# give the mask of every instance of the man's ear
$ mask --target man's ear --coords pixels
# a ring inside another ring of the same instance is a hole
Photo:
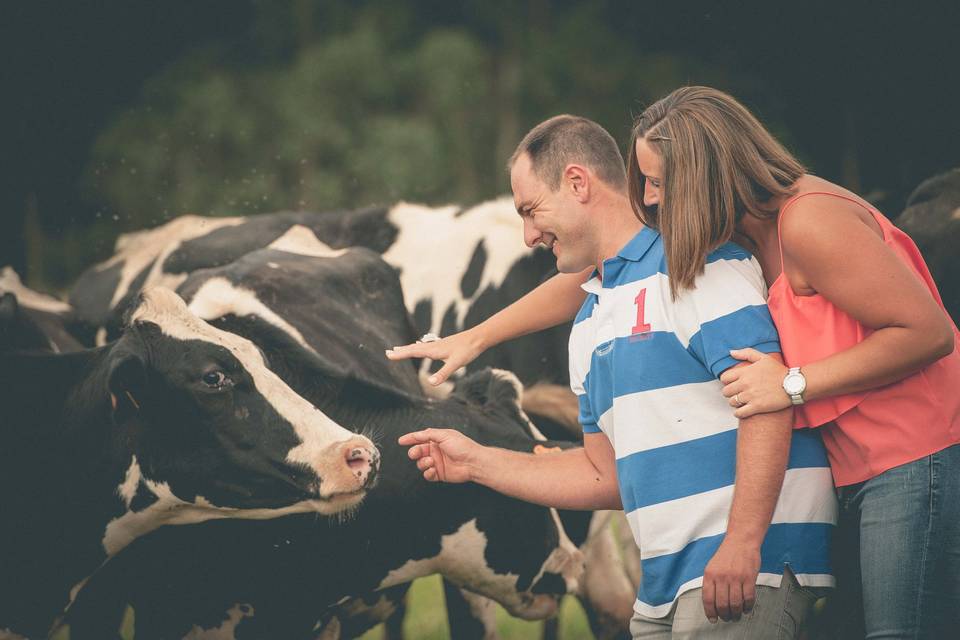
[[[563,177],[563,183],[570,189],[572,194],[579,202],[584,203],[589,199],[591,185],[590,184],[590,176],[586,168],[581,165],[575,164],[568,164],[564,170]]]
[[[111,360],[108,377],[108,387],[115,424],[122,424],[140,412],[146,389],[147,381],[146,363],[142,354],[124,344],[118,344],[111,356]]]

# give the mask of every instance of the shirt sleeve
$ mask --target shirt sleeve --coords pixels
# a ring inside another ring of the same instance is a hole
[[[598,419],[594,413],[589,399],[588,394],[584,393],[577,396],[579,407],[579,412],[578,419],[582,427],[583,433],[587,434],[592,433],[597,433],[601,431],[598,423]]]
[[[686,349],[716,377],[739,361],[730,356],[729,351],[733,349],[752,348],[764,353],[776,353],[781,351],[778,334],[766,304],[766,288],[758,262],[741,248],[712,253],[704,273],[696,280],[694,289],[684,293],[678,301],[688,342]]]

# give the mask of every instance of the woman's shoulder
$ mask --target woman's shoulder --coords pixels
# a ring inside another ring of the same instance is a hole
[[[787,197],[781,209],[786,208],[792,209],[797,206],[820,208],[825,207],[842,207],[846,204],[859,210],[869,211],[873,209],[872,205],[855,193],[841,186],[819,177],[811,174],[805,174],[794,183],[792,195]]]
[[[795,193],[781,206],[779,223],[781,241],[786,249],[793,239],[799,242],[813,240],[818,237],[829,238],[834,234],[849,232],[852,225],[869,227],[878,237],[883,238],[881,227],[874,216],[875,209],[867,202],[849,190],[818,177],[804,174],[795,184]]]

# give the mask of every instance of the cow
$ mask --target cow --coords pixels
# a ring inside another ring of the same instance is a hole
[[[960,244],[960,167],[928,179],[921,183],[908,198],[905,209],[893,222],[911,236],[922,253],[941,295],[944,306],[955,322],[960,321],[960,260],[957,255]]]
[[[500,601],[512,614],[536,619],[554,612],[558,595],[575,589],[582,569],[582,554],[568,541],[555,511],[508,498],[476,485],[438,485],[425,482],[395,439],[404,432],[427,425],[452,425],[490,444],[524,450],[534,447],[529,424],[519,407],[521,385],[507,372],[481,371],[461,380],[455,393],[441,401],[421,395],[412,365],[385,361],[381,349],[413,336],[410,324],[391,323],[390,317],[406,317],[396,273],[375,253],[365,249],[331,250],[295,230],[267,248],[247,254],[229,266],[195,271],[178,289],[193,310],[214,325],[254,341],[276,373],[333,419],[377,435],[383,457],[381,480],[354,516],[336,526],[301,515],[239,528],[226,521],[166,530],[137,542],[82,592],[71,612],[72,638],[109,637],[117,628],[100,624],[103,601],[123,595],[135,610],[138,637],[181,637],[228,628],[239,637],[308,637],[323,622],[327,607],[348,596],[401,585],[418,576],[440,572],[458,584]],[[369,364],[405,366],[390,374],[372,372]],[[341,346],[351,341],[355,346],[350,359]],[[412,391],[395,381],[405,376],[411,381]],[[393,300],[393,314],[381,302]]]
[[[349,521],[332,523],[297,515],[261,523],[210,522],[192,527],[169,528],[136,542],[101,575],[84,590],[71,613],[72,638],[104,638],[110,630],[100,626],[104,617],[83,612],[84,605],[96,605],[97,589],[124,596],[135,612],[137,638],[176,638],[228,630],[236,638],[306,638],[328,621],[326,608],[351,595],[394,587],[437,571],[456,583],[500,601],[511,614],[535,620],[555,613],[558,595],[574,590],[583,566],[580,554],[565,537],[553,510],[510,499],[475,485],[449,487],[425,482],[400,447],[387,444],[414,421],[435,420],[451,425],[494,445],[523,449],[531,445],[520,428],[512,435],[501,430],[518,408],[514,382],[493,372],[480,372],[464,378],[448,401],[402,402],[402,395],[380,389],[364,389],[354,381],[351,402],[337,401],[340,409],[358,417],[370,413],[367,428],[383,433],[383,471],[379,486],[369,494],[362,508]],[[322,372],[287,360],[273,348],[265,347],[268,359],[281,369],[291,365],[314,381]],[[249,334],[274,332],[274,340],[284,340],[278,331],[263,325]],[[371,413],[364,405],[371,399],[382,409]],[[283,348],[300,349],[290,342]]]
[[[378,253],[399,272],[404,294],[418,334],[448,335],[475,325],[528,292],[556,271],[552,255],[542,248],[530,249],[523,245],[521,222],[510,197],[503,197],[466,208],[457,206],[431,207],[401,202],[395,206],[324,212],[282,212],[241,217],[217,218],[182,216],[154,229],[122,235],[117,242],[115,256],[85,271],[71,290],[70,299],[80,318],[98,331],[101,343],[115,335],[122,313],[138,289],[155,284],[176,287],[196,270],[227,265],[245,254],[276,242],[295,225],[309,229],[317,239],[336,250],[360,245]],[[526,386],[525,405],[539,426],[554,425],[579,438],[576,400],[568,388],[567,342],[569,323],[489,349],[466,368],[469,372],[488,367],[512,370]]]
[[[338,369],[358,372],[366,381],[389,385],[412,394],[417,386],[407,361],[386,361],[372,344],[389,345],[410,342],[411,332],[397,280],[386,263],[367,250],[332,250],[321,243],[306,229],[296,225],[269,246],[275,251],[254,252],[224,268],[203,270],[190,277],[180,290],[195,311],[208,318],[222,314],[224,302],[234,307],[253,309],[252,294],[269,301],[280,313],[260,308],[260,313],[304,343],[303,335]],[[625,543],[615,541],[612,520],[619,519],[620,530],[629,528],[621,514],[602,513],[591,523],[590,513],[563,512],[561,516],[568,535],[589,560],[578,590],[596,636],[601,639],[624,636],[640,578],[626,572],[639,570],[639,558],[620,560],[621,553],[637,553],[632,537]],[[466,638],[463,628],[475,625],[468,615],[473,610],[493,611],[489,603],[480,603],[478,598],[465,593],[473,607],[463,606],[462,615],[450,617],[451,628]],[[459,592],[447,585],[447,602],[452,602]],[[544,440],[543,435],[528,425],[531,437]],[[193,299],[199,289],[206,294]]]
[[[167,525],[184,525],[218,519],[267,519],[295,513],[332,514],[356,508],[376,481],[380,454],[368,438],[349,431],[300,397],[264,365],[262,354],[250,341],[215,328],[190,313],[182,300],[168,289],[146,289],[132,307],[124,334],[109,346],[66,354],[23,349],[0,342],[0,404],[4,411],[0,450],[0,568],[0,638],[45,637],[82,586],[140,537]],[[12,313],[0,313],[0,323],[15,321]]]
[[[71,328],[74,322],[72,307],[67,303],[47,295],[35,291],[24,286],[18,274],[11,267],[7,266],[0,269],[0,296],[9,296],[11,320],[5,325],[9,333],[10,346],[30,347],[57,352],[67,352],[80,350],[83,346],[71,333]],[[16,312],[11,300],[16,297]],[[16,313],[17,321],[12,323],[13,313]]]

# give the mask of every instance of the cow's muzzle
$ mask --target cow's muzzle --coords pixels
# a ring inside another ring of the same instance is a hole
[[[380,453],[368,438],[357,435],[329,447],[317,462],[316,467],[324,470],[319,486],[319,499],[331,501],[350,501],[359,502],[370,488],[375,485],[378,475],[380,463]]]
[[[345,449],[345,457],[346,465],[357,478],[361,489],[369,489],[375,486],[378,475],[380,462],[380,456],[378,450],[371,446],[347,446]]]

